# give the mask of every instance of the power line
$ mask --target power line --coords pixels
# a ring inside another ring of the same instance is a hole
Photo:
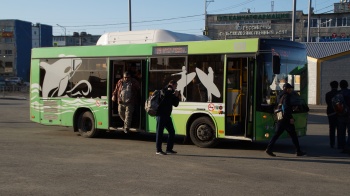
[[[211,11],[214,12],[219,12],[227,10],[234,8],[240,7],[241,6],[246,5],[256,0],[245,0],[247,1],[234,5],[224,8],[216,10]]]
[[[333,5],[329,5],[329,6],[322,8],[318,10],[315,11],[317,12],[321,10],[325,10],[324,9],[334,6]]]
[[[204,14],[200,14],[198,15],[194,15],[181,17],[171,18],[163,19],[153,20],[149,20],[143,21],[133,22],[134,24],[141,23],[158,22],[162,21],[175,20],[180,19],[196,17],[205,15]],[[128,24],[130,23],[113,23],[111,24],[102,24],[86,25],[69,26],[64,26],[67,27],[81,27],[98,26],[112,26]]]

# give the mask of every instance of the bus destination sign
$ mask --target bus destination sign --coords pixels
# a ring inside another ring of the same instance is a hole
[[[154,47],[153,48],[153,55],[171,55],[184,54],[188,54],[188,46],[156,46]]]

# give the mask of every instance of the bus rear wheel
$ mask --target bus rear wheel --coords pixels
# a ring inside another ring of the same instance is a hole
[[[192,141],[196,146],[204,148],[212,147],[216,145],[217,144],[217,140],[216,136],[215,127],[211,119],[207,117],[201,117],[195,120],[194,120],[190,127],[190,137]]]
[[[97,136],[98,132],[96,128],[95,127],[95,121],[93,115],[90,111],[84,111],[80,116],[78,120],[78,130],[81,136],[88,138],[92,138]]]

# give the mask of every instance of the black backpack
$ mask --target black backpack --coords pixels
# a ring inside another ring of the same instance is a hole
[[[164,94],[163,90],[155,90],[149,97],[146,101],[145,104],[145,109],[147,113],[151,116],[156,116],[158,108],[162,100],[163,100]]]
[[[332,101],[332,106],[334,110],[337,114],[337,115],[342,116],[348,115],[349,111],[349,109],[346,102],[345,98],[342,92],[340,92],[334,96],[331,101]]]

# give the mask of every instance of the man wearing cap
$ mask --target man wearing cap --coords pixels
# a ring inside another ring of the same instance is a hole
[[[131,126],[132,116],[134,109],[134,105],[137,103],[138,93],[140,89],[140,86],[137,80],[131,77],[130,73],[127,71],[123,73],[123,78],[118,81],[115,89],[113,92],[112,101],[118,101],[118,111],[120,118],[124,121],[124,125],[123,129],[126,134],[129,130]]]
[[[275,143],[284,130],[286,130],[292,139],[292,141],[296,149],[296,155],[299,156],[304,156],[306,153],[302,151],[301,150],[300,148],[297,134],[295,130],[294,121],[292,114],[293,111],[291,101],[291,94],[293,90],[293,86],[286,82],[283,86],[283,90],[279,96],[278,97],[278,102],[276,103],[281,103],[283,108],[283,119],[277,121],[275,129],[275,134],[270,141],[265,152],[270,156],[276,156],[273,152],[272,150]]]

